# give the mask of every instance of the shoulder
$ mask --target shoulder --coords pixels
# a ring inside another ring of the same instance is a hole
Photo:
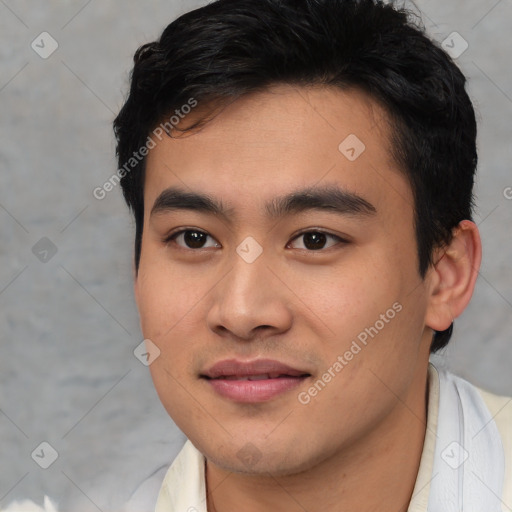
[[[504,446],[506,452],[512,456],[512,397],[493,394],[480,388],[475,386],[476,389],[482,398],[490,412],[496,424],[501,435]]]
[[[506,503],[512,503],[512,397],[499,395],[494,394],[475,386],[476,389],[480,395],[490,412],[499,432],[501,439],[505,456],[505,474],[503,494],[503,501]]]
[[[195,509],[199,512],[203,510],[201,505],[205,500],[206,495],[204,477],[204,457],[188,439],[170,465],[164,465],[155,470],[149,477],[140,484],[120,512],[152,512],[156,510],[185,510],[195,508],[184,505],[197,502]]]
[[[169,465],[164,465],[155,470],[152,474],[139,485],[133,493],[128,502],[122,508],[121,512],[153,512],[155,509],[157,499],[162,483],[169,468]]]

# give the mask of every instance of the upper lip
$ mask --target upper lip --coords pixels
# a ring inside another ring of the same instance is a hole
[[[286,375],[296,377],[311,375],[306,371],[295,368],[276,360],[266,359],[259,359],[251,361],[242,361],[235,359],[226,359],[216,363],[207,370],[201,373],[201,377],[215,378],[231,376],[239,377],[252,376],[267,374]]]

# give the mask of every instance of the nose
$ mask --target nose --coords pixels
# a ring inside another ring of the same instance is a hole
[[[248,263],[235,254],[233,261],[233,266],[230,271],[214,289],[214,294],[210,309],[207,316],[208,327],[214,332],[222,337],[240,340],[250,341],[256,338],[261,339],[286,332],[292,325],[292,315],[286,295],[286,290],[282,283],[275,275],[276,269],[272,273],[263,254],[254,262]]]

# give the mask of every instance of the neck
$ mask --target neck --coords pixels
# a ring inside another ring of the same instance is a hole
[[[302,512],[306,510],[358,510],[362,512],[378,510],[392,510],[398,512],[406,512],[412,496],[422,453],[426,428],[428,393],[426,369],[416,381],[405,400],[398,400],[395,407],[380,425],[349,447],[304,472],[285,476],[236,474],[222,469],[208,461],[206,467],[208,512],[234,512],[239,510],[242,502],[244,512],[262,512],[270,510],[277,512]]]

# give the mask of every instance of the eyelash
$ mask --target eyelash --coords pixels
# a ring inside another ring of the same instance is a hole
[[[329,247],[315,250],[305,249],[298,249],[310,253],[316,253],[323,252],[336,246],[342,244],[348,244],[349,241],[337,235],[318,229],[311,229],[309,230],[303,231],[295,235],[287,245],[304,235],[313,233],[318,234],[322,234],[333,239],[337,239],[337,243]],[[203,230],[192,228],[187,228],[172,233],[166,236],[162,241],[165,245],[175,241],[177,237],[187,232],[194,232],[204,234],[215,240],[213,237]],[[178,246],[181,249],[194,252],[198,252],[205,249],[203,248],[195,249],[193,248]]]

